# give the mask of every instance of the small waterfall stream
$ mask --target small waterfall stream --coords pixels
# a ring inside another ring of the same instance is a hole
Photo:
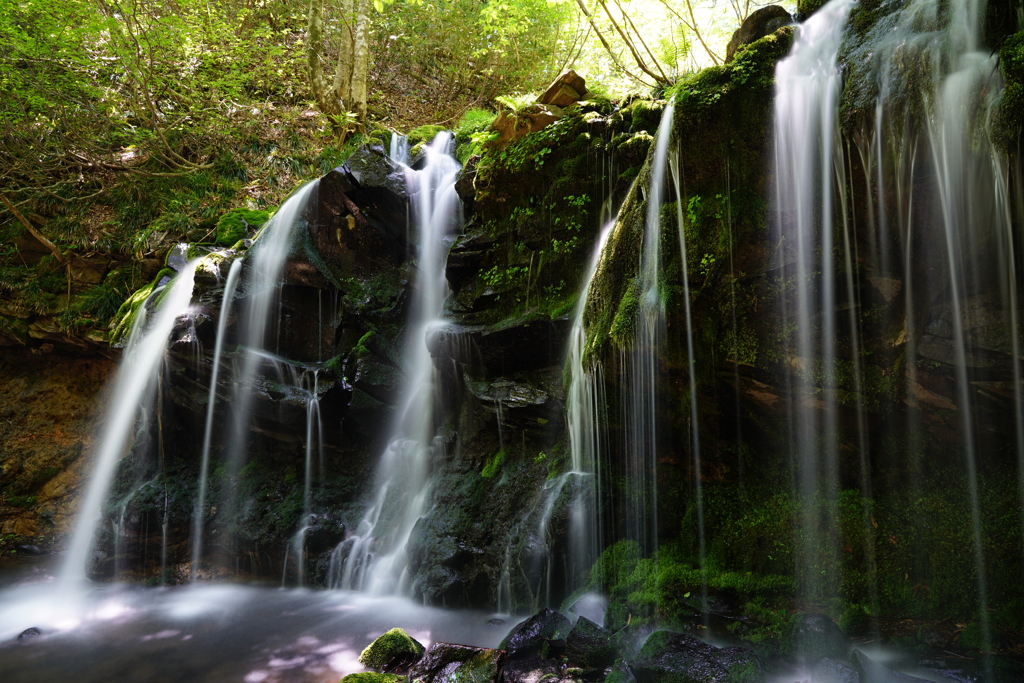
[[[810,388],[802,384],[791,387],[791,448],[800,507],[801,545],[798,550],[797,570],[805,598],[830,592],[819,583],[837,578],[823,573],[820,568],[836,564],[834,544],[819,545],[819,539],[836,535],[838,480],[835,385],[836,333],[836,299],[833,264],[834,177],[838,142],[837,112],[842,80],[836,65],[846,18],[855,0],[833,0],[800,26],[790,55],[776,66],[775,127],[776,206],[782,217],[787,252],[784,258],[791,259],[796,290],[792,309],[782,314],[795,321],[796,355],[790,361],[800,382],[810,383],[815,373],[823,373],[823,393],[817,400]]]
[[[239,258],[232,262],[224,289],[211,368],[210,383],[202,446],[199,485],[194,514],[191,536],[192,557],[191,578],[193,582],[197,579],[202,554],[204,523],[206,512],[206,500],[209,472],[210,451],[214,424],[214,418],[221,361],[228,322],[239,277],[242,269],[243,259]]]
[[[431,462],[439,455],[435,437],[435,408],[437,400],[437,372],[428,347],[428,336],[443,324],[442,311],[447,289],[444,270],[448,244],[446,238],[461,226],[461,202],[453,187],[460,167],[450,154],[451,134],[441,132],[425,150],[425,164],[422,170],[406,174],[414,181],[413,210],[418,231],[417,288],[413,300],[403,362],[404,378],[401,397],[388,443],[377,467],[376,494],[354,535],[338,549],[345,557],[336,563],[338,575],[332,580],[341,588],[368,591],[373,594],[402,593],[407,590],[405,547],[416,522],[425,511],[430,491]]]
[[[108,411],[98,441],[94,467],[65,560],[61,580],[67,591],[86,578],[87,565],[96,528],[101,518],[100,511],[109,489],[116,466],[128,443],[131,431],[141,410],[145,412],[152,403],[142,400],[147,396],[152,397],[156,378],[160,372],[166,351],[168,338],[177,319],[188,311],[191,301],[195,272],[201,260],[196,259],[185,264],[174,278],[149,298],[157,304],[151,313],[146,302],[136,315],[110,395]]]
[[[665,340],[666,311],[662,288],[662,227],[660,214],[671,140],[674,105],[670,103],[665,107],[655,140],[650,182],[646,190],[646,220],[636,288],[638,303],[632,349],[622,350],[623,386],[628,388],[623,395],[623,412],[627,421],[625,451],[628,459],[627,468],[632,481],[632,490],[625,514],[627,538],[636,542],[645,557],[657,550],[657,472],[658,452],[664,441],[663,425],[659,424],[660,361],[657,355]]]

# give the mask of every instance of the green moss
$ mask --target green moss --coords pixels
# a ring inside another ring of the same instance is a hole
[[[138,312],[152,294],[162,279],[166,277],[173,277],[175,273],[171,268],[162,268],[151,282],[133,293],[118,309],[114,317],[116,322],[110,336],[111,343],[115,344],[126,338],[130,331],[135,318]]]
[[[362,651],[358,661],[368,668],[379,670],[392,666],[397,662],[410,663],[419,659],[423,654],[425,650],[424,646],[410,636],[403,630],[399,628],[394,628],[381,635]]]
[[[621,346],[627,346],[632,338],[640,305],[640,287],[638,279],[632,279],[621,299],[610,329],[611,336]]]
[[[440,133],[446,130],[445,126],[437,125],[424,125],[409,131],[407,135],[408,142],[410,149],[414,148],[418,145],[423,144],[429,144]]]
[[[506,460],[507,456],[506,450],[502,449],[497,454],[492,457],[488,458],[482,471],[481,472],[481,477],[488,479],[492,478],[500,471]]]
[[[404,683],[408,677],[395,674],[372,672],[362,672],[347,675],[341,679],[340,683]]]
[[[652,131],[657,130],[666,102],[659,100],[636,99],[621,111],[623,118],[629,121],[633,131]]]
[[[847,634],[859,633],[864,631],[868,625],[868,613],[864,606],[859,604],[852,604],[846,606],[838,622],[839,628]]]
[[[957,639],[957,644],[961,647],[968,650],[987,651],[991,651],[991,643],[986,642],[984,630],[980,624],[976,622],[971,622],[964,627]]]
[[[999,60],[1006,82],[1004,90],[995,114],[993,129],[993,136],[997,145],[1008,153],[1019,153],[1018,148],[1024,124],[1024,30],[1007,38],[999,52]]]
[[[21,496],[11,496],[6,499],[6,503],[8,506],[20,508],[27,508],[36,504],[37,500],[37,496],[27,495],[23,495]]]
[[[495,113],[487,110],[474,108],[466,111],[455,127],[456,156],[460,163],[465,164],[469,157],[483,152],[484,145],[494,137],[494,133],[487,130],[496,117]]]
[[[216,243],[223,246],[230,246],[247,236],[250,229],[259,229],[268,221],[271,215],[269,211],[258,211],[243,209],[234,209],[221,216],[216,225]]]
[[[826,4],[827,0],[798,0],[797,5],[797,11],[804,15],[804,19],[808,18]]]

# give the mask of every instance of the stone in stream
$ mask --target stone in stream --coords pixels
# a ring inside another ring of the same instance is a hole
[[[882,664],[871,659],[859,650],[854,649],[851,656],[851,661],[853,668],[859,671],[861,683],[925,683],[925,679],[898,672]]]
[[[387,673],[406,670],[422,658],[425,650],[423,645],[407,634],[403,629],[394,628],[381,635],[362,651],[358,661],[368,668]]]
[[[629,667],[638,683],[761,683],[765,680],[764,665],[758,656],[751,650],[740,647],[719,648],[692,636],[664,631],[659,631],[652,634],[641,649],[637,658],[630,662]]]
[[[530,659],[539,654],[546,641],[566,639],[572,629],[571,623],[567,618],[555,611],[546,608],[513,628],[500,644],[499,648],[508,652],[510,659]]]
[[[505,651],[496,649],[482,648],[438,642],[433,644],[409,673],[408,680],[412,683],[492,683],[496,682],[506,655]]]
[[[38,636],[42,635],[42,633],[38,628],[34,627],[29,628],[24,630],[17,636],[17,640],[22,642],[27,641]]]

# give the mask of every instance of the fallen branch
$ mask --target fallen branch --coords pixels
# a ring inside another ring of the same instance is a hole
[[[0,201],[12,212],[15,217],[30,233],[30,234],[47,248],[61,264],[65,264],[65,258],[55,244],[35,229],[29,220],[22,214],[18,210],[14,204],[9,200],[5,194],[0,193]]]

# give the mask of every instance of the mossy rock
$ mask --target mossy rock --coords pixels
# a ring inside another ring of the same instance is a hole
[[[224,246],[232,246],[247,236],[249,228],[257,229],[263,226],[269,219],[271,215],[269,211],[264,211],[241,209],[234,209],[221,216],[216,227],[216,244]]]
[[[347,675],[341,679],[340,683],[403,683],[407,677],[396,674],[372,672],[361,672]]]
[[[653,131],[657,129],[666,103],[662,100],[637,99],[622,110],[622,116],[630,121],[633,131]]]
[[[420,659],[425,651],[425,647],[400,628],[394,628],[381,635],[362,651],[358,661],[366,667],[380,671],[391,671],[407,667]],[[382,681],[368,683],[386,683]]]
[[[116,343],[127,337],[138,312],[152,294],[161,281],[165,278],[173,277],[176,273],[170,268],[164,268],[157,273],[152,281],[135,292],[120,306],[114,317],[115,322],[110,337],[111,343]]]
[[[408,143],[411,149],[422,143],[429,144],[440,133],[446,130],[445,126],[437,125],[424,125],[410,131],[407,135]]]
[[[797,10],[803,20],[805,20],[816,12],[827,3],[828,0],[798,0],[797,5]]]

